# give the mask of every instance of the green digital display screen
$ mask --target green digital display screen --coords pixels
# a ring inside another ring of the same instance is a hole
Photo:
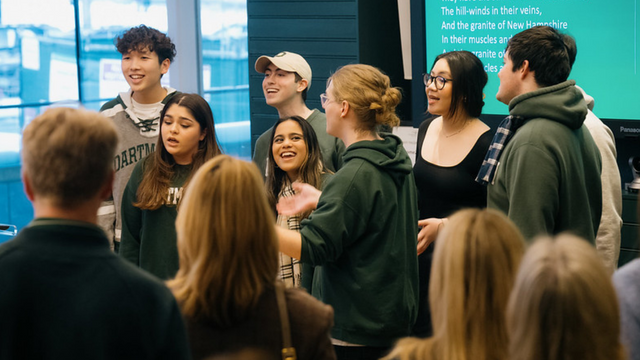
[[[578,48],[576,60],[569,78],[573,80],[595,99],[594,113],[601,118],[610,119],[640,120],[640,76],[638,62],[639,29],[638,20],[638,0],[425,0],[426,49],[428,72],[436,56],[441,53],[456,50],[467,50],[473,52],[481,59],[490,78],[485,89],[486,98],[483,114],[508,114],[508,107],[494,99],[500,83],[497,74],[503,64],[504,51],[508,40],[513,34],[537,25],[548,25],[574,37]]]

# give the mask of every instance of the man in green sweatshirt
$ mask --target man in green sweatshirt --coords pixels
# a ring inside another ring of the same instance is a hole
[[[580,90],[576,88],[575,81],[568,79],[577,51],[574,39],[548,26],[537,26],[518,33],[509,40],[504,57],[504,67],[499,71],[500,85],[496,98],[509,106],[510,116],[501,124],[477,180],[488,184],[488,207],[503,211],[521,230],[526,239],[531,239],[537,235],[554,234],[566,231],[576,234],[593,243],[598,229],[602,207],[602,199],[600,175],[601,161],[599,152],[587,128],[583,125],[587,111],[587,106]]]

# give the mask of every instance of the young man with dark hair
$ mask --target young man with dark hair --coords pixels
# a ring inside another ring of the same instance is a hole
[[[109,242],[101,228],[97,226],[97,211],[102,201],[110,196],[114,177],[113,160],[119,136],[112,122],[95,112],[68,108],[52,108],[33,120],[24,130],[22,143],[23,179],[25,191],[34,208],[34,220],[13,239],[0,247],[0,359],[190,359],[187,339],[179,308],[169,289],[160,281],[114,254],[109,248]]]
[[[305,103],[308,90],[311,84],[312,72],[310,66],[303,57],[298,54],[285,51],[271,57],[263,55],[258,58],[255,64],[256,71],[265,75],[262,84],[267,104],[277,109],[280,119],[292,116],[299,116],[307,120],[315,131],[319,142],[324,163],[327,168],[334,172],[340,168],[345,147],[342,141],[326,133],[326,118],[325,114],[316,109],[310,110]],[[270,136],[273,128],[270,128],[261,135],[256,142],[254,151],[253,160],[258,166],[262,175],[266,176],[267,159],[268,153],[271,149]]]
[[[101,109],[102,114],[112,119],[120,136],[120,141],[114,161],[115,177],[112,200],[105,202],[99,211],[99,222],[107,233],[113,248],[117,251],[119,247],[121,228],[121,217],[120,213],[122,194],[136,163],[154,151],[158,135],[160,113],[169,99],[177,93],[175,89],[161,86],[161,77],[167,73],[176,53],[176,49],[170,38],[157,30],[143,25],[130,29],[115,39],[115,44],[122,57],[122,72],[130,87],[129,91],[120,93],[116,98],[104,104]]]
[[[503,211],[520,229],[527,240],[542,234],[555,234],[566,231],[572,232],[594,243],[602,211],[601,174],[600,154],[587,128],[583,125],[587,111],[587,105],[580,90],[575,85],[575,81],[568,79],[577,51],[574,39],[548,26],[537,26],[518,33],[509,40],[504,57],[504,67],[499,71],[500,85],[496,98],[509,106],[509,116],[501,124],[490,148],[477,180],[488,185],[488,207]]]

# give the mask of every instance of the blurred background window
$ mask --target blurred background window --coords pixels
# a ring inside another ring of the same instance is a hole
[[[202,73],[204,96],[211,106],[213,110],[217,134],[225,153],[250,160],[251,154],[249,95],[247,17],[246,0],[200,0],[201,8],[200,12],[202,61]]]
[[[129,89],[122,75],[120,64],[121,56],[115,48],[114,39],[124,31],[134,26],[144,24],[167,33],[168,17],[166,0],[0,0],[0,224],[15,225],[19,231],[33,218],[33,210],[23,191],[20,176],[21,165],[19,153],[22,129],[35,117],[51,106],[81,106],[96,110],[119,93]],[[203,78],[203,97],[212,105],[218,138],[225,153],[250,160],[250,144],[246,0],[195,0],[200,6],[203,69],[194,69],[194,75]],[[163,85],[170,86],[169,76],[163,76]],[[0,242],[8,240],[10,236],[2,235]],[[178,45],[178,57],[190,55],[181,53]]]

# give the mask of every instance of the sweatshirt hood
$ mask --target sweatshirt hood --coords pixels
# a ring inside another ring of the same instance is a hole
[[[579,129],[584,122],[587,112],[587,105],[582,93],[575,85],[575,81],[569,80],[564,82],[520,95],[514,98],[509,104],[509,111],[510,115],[521,116],[527,120],[537,118],[541,118],[560,123],[574,130]]]
[[[579,90],[580,90],[584,98],[586,103],[589,110],[593,111],[594,105],[595,102],[593,97],[587,94],[580,86],[576,85],[575,87]]]
[[[356,158],[364,160],[372,164],[381,170],[390,174],[396,184],[401,185],[407,175],[411,174],[412,168],[412,163],[400,139],[396,135],[385,133],[380,133],[383,140],[361,141],[355,143],[348,147],[343,157],[344,163]]]

